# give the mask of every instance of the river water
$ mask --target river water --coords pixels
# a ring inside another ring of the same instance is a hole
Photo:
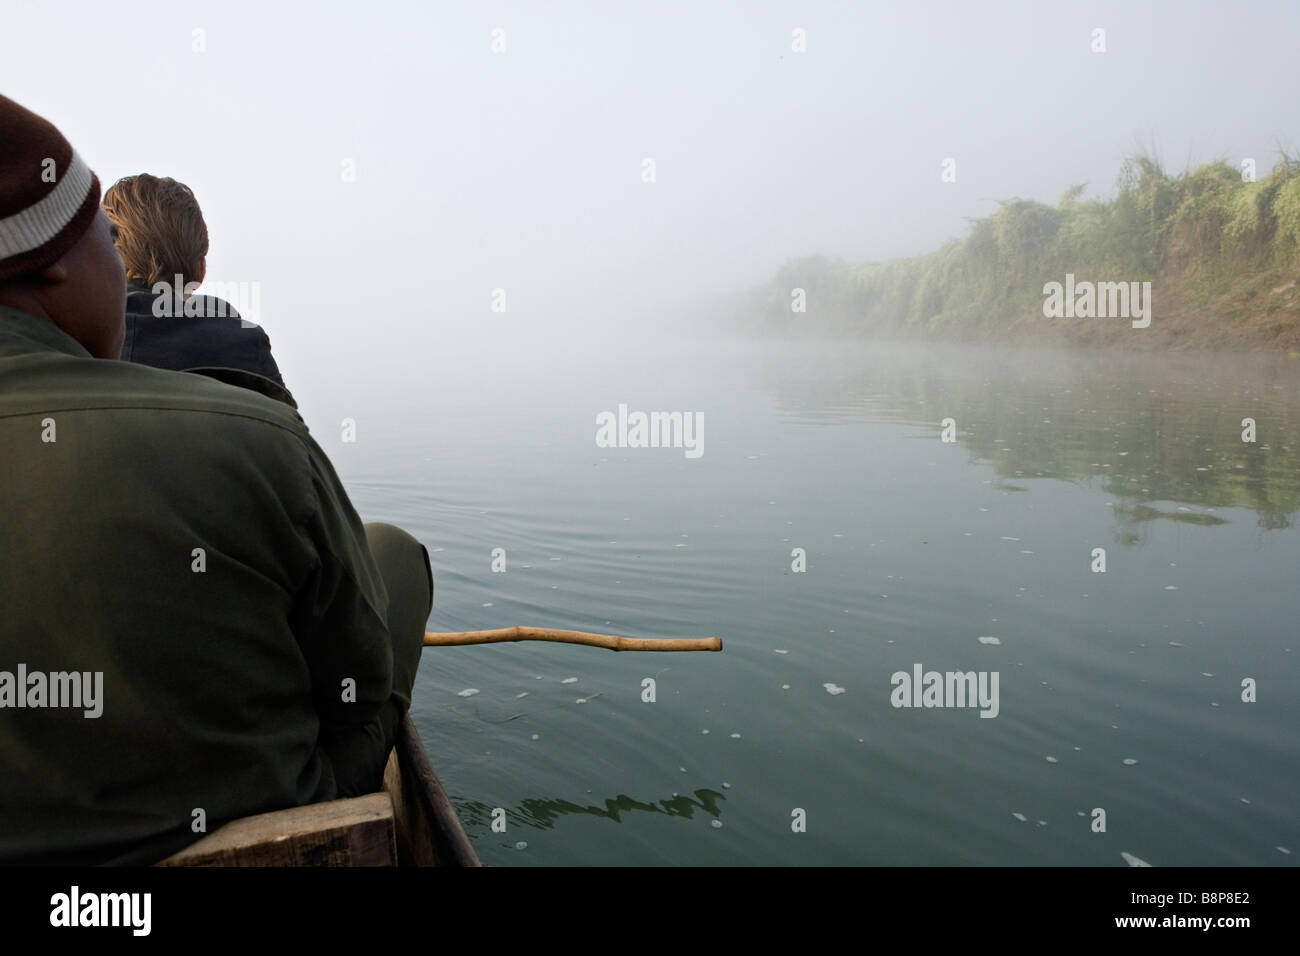
[[[436,766],[485,864],[506,866],[652,864],[1125,865],[1126,855],[1158,865],[1295,865],[1300,851],[1300,653],[1296,618],[1300,605],[1300,361],[1262,357],[703,342],[689,346],[649,341],[570,350],[537,337],[527,344],[481,343],[386,359],[383,375],[304,382],[304,413],[366,519],[401,523],[430,548],[437,586],[431,630],[542,625],[636,636],[722,636],[723,653],[623,654],[575,646],[516,644],[426,650],[412,711]],[[596,416],[620,406],[704,417],[697,458],[685,448],[600,447]],[[947,673],[997,676],[995,699],[958,701]],[[894,690],[919,667],[943,682],[926,707],[920,689]],[[341,419],[354,419],[356,442],[342,442]],[[1244,419],[1254,419],[1255,441],[1243,441]]]

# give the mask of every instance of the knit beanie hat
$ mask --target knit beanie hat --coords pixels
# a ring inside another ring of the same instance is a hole
[[[54,125],[0,94],[0,281],[43,268],[59,259],[76,244],[92,224],[100,203],[100,182]]]

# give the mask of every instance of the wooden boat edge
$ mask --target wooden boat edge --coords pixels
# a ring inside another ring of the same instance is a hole
[[[376,793],[250,816],[231,821],[187,847],[159,862],[157,866],[372,866],[376,865],[477,867],[482,865],[425,751],[413,722],[407,713],[399,726],[397,738],[384,772],[383,789]]]
[[[384,788],[392,798],[399,866],[420,866],[480,867],[481,863],[446,792],[431,763],[409,713],[403,717],[393,752],[385,769]]]

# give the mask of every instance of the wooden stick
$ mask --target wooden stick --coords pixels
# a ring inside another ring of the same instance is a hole
[[[616,651],[722,651],[722,642],[719,636],[697,639],[685,638],[656,639],[634,638],[559,629],[516,626],[502,629],[443,633],[425,632],[424,646],[454,646],[531,640],[580,644],[605,648]]]

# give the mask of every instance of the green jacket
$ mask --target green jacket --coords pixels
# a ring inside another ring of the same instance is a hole
[[[0,306],[0,862],[143,863],[180,849],[229,818],[375,790],[386,756],[379,711],[392,692],[393,655],[386,624],[388,598],[359,520],[332,466],[291,406],[194,374],[97,359],[51,322]],[[85,707],[98,671],[103,673],[98,717]]]

